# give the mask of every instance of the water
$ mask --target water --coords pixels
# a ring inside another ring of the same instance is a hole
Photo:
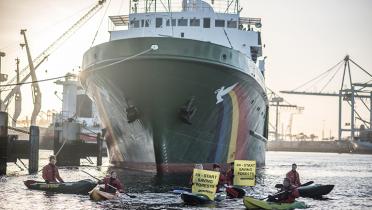
[[[271,193],[275,193],[274,185],[281,182],[284,175],[290,168],[293,162],[297,163],[302,183],[312,180],[320,184],[335,184],[334,190],[322,200],[315,200],[307,198],[298,198],[298,200],[303,201],[310,206],[309,209],[372,209],[372,155],[366,155],[351,154],[315,153],[274,152],[267,152],[267,165],[259,172],[256,186],[247,190],[249,194],[256,197],[264,197]],[[132,172],[116,169],[128,192],[137,197],[132,199],[122,194],[118,200],[99,202],[92,202],[88,196],[80,195],[52,194],[39,191],[29,190],[23,185],[23,181],[29,179],[41,179],[41,174],[28,176],[26,171],[22,171],[13,164],[8,164],[8,176],[1,179],[0,186],[0,209],[124,209],[197,209],[201,207],[185,206],[179,196],[166,192],[173,187],[171,182],[167,185],[159,185],[158,178],[153,174],[147,174],[141,177],[138,172]],[[89,176],[80,171],[84,170],[96,176],[102,177],[113,168],[105,167],[83,166],[78,168],[61,168],[60,173],[64,180],[73,181],[89,178]],[[215,208],[228,209],[244,209],[242,199],[234,199],[203,207],[205,209]],[[46,164],[50,151],[41,151],[40,165]]]

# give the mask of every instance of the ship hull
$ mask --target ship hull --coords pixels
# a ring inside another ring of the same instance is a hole
[[[264,88],[255,77],[244,72],[249,66],[248,59],[238,52],[218,45],[192,40],[169,38],[138,38],[134,39],[118,40],[99,45],[89,50],[84,57],[81,81],[88,94],[96,103],[100,117],[108,131],[107,138],[111,162],[122,167],[162,173],[189,173],[195,163],[203,163],[207,168],[214,163],[227,164],[235,159],[244,160],[256,160],[258,165],[263,165],[265,161],[265,153],[267,130],[267,109],[268,105]],[[160,48],[156,51],[147,50],[151,45],[156,43]]]

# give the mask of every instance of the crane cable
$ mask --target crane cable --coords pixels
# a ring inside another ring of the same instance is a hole
[[[303,87],[313,81],[319,78],[327,73],[329,73],[331,71],[341,63],[345,60],[343,59],[336,64],[326,71],[317,76],[309,81],[303,84],[292,90],[293,91],[295,91],[300,88]]]
[[[107,5],[106,9],[101,19],[100,23],[96,32],[93,39],[90,47],[92,47],[98,34],[102,24],[107,12],[111,2],[111,0],[110,0],[108,4]]]
[[[337,69],[330,79],[328,81],[323,87],[320,91],[321,93],[323,91],[334,78],[339,71],[340,71],[341,67],[341,65],[339,65],[338,69]]]

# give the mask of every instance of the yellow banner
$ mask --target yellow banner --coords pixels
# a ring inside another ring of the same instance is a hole
[[[209,199],[214,200],[215,195],[220,174],[220,172],[204,170],[197,169],[193,169],[193,178],[192,183],[193,181],[192,189],[192,193],[201,194],[208,196]]]
[[[234,163],[234,179],[233,181],[234,185],[243,186],[255,186],[256,165],[256,161],[244,160],[235,160]]]

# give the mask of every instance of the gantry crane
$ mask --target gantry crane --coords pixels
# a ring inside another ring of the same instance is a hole
[[[275,140],[279,140],[278,126],[279,118],[279,108],[284,108],[300,110],[302,111],[305,108],[296,105],[290,104],[290,103],[286,101],[276,93],[270,89],[268,87],[269,93],[269,98],[270,106],[276,107],[275,124],[275,133],[274,131],[275,136]],[[292,124],[293,119],[291,119],[290,124]]]
[[[355,137],[355,132],[361,130],[355,127],[355,121],[359,120],[367,127],[372,128],[372,74],[367,71],[349,57],[351,56],[347,55],[346,54],[345,58],[329,69],[309,81],[290,91],[280,91],[281,93],[302,95],[325,96],[335,96],[339,98],[338,129],[338,140],[342,140],[342,133],[345,131],[350,131],[350,137],[353,141]],[[330,83],[335,77],[338,72],[343,65],[343,71],[340,90],[336,93],[330,93],[322,92]],[[297,90],[316,81],[324,79],[327,75],[331,75],[330,79],[326,83],[319,92],[299,91]],[[350,129],[344,128],[342,126],[342,102],[345,101],[350,105],[351,110],[350,125]],[[353,82],[352,77],[352,73],[350,67],[350,62],[367,75],[368,81],[363,83],[357,83]],[[363,119],[359,113],[355,108],[356,99],[359,99],[369,112],[370,117],[369,122]],[[347,81],[346,77],[349,77],[349,88],[345,87]],[[363,100],[369,100],[370,104],[369,105]]]
[[[9,80],[7,84],[13,84],[16,80],[24,75],[24,77],[16,83],[23,83],[31,76],[34,82],[32,87],[33,93],[33,98],[35,107],[34,108],[31,120],[31,124],[34,124],[37,116],[40,110],[41,102],[41,94],[39,90],[38,85],[33,85],[36,84],[36,78],[35,71],[47,58],[51,53],[55,50],[85,23],[92,17],[102,8],[104,3],[107,0],[99,0],[97,4],[96,4],[85,14],[76,22],[69,28],[50,45],[41,53],[34,59],[30,61],[31,56],[28,55],[29,65],[24,68],[20,71],[18,75]],[[19,87],[15,86],[2,101],[0,99],[0,107],[3,107],[3,111],[7,109],[12,98],[17,96],[17,93],[19,93]],[[16,112],[22,112],[20,107],[16,110],[14,115],[18,117],[16,114]],[[0,92],[4,90],[5,88],[1,86]],[[14,121],[18,120],[15,117],[13,120]],[[28,68],[31,70],[27,73]],[[24,36],[26,41],[25,34]]]

